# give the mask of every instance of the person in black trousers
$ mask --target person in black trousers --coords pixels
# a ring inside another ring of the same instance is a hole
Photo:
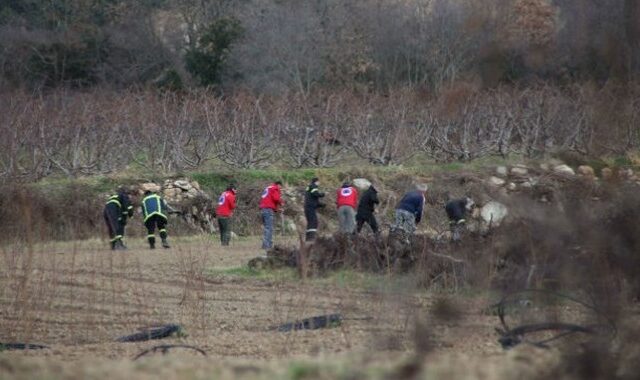
[[[312,241],[316,239],[318,228],[318,224],[317,209],[326,206],[319,201],[326,195],[318,189],[319,179],[315,176],[311,181],[305,192],[304,209],[305,216],[307,223],[307,227],[305,235],[305,241]]]
[[[115,195],[110,196],[103,210],[103,216],[108,229],[110,239],[111,250],[124,250],[126,247],[123,242],[127,220],[133,216],[133,207],[127,193],[121,187]]]
[[[466,229],[466,222],[467,212],[471,211],[474,205],[473,199],[466,197],[464,198],[451,200],[446,203],[445,210],[449,219],[449,222],[451,234],[451,240],[455,242],[461,241],[462,232]]]
[[[357,233],[359,233],[366,222],[368,224],[375,235],[379,235],[379,229],[377,221],[374,214],[375,212],[375,207],[379,202],[377,191],[372,184],[364,193],[360,199],[357,210],[356,218],[357,226]]]

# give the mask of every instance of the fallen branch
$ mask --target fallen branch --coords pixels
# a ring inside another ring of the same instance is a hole
[[[328,315],[324,315],[307,318],[294,322],[286,323],[282,325],[271,328],[281,332],[288,332],[294,330],[312,330],[324,328],[331,328],[340,326],[342,322],[342,316],[339,314],[330,314]]]
[[[138,342],[158,339],[162,339],[170,336],[181,331],[181,326],[176,324],[169,324],[162,326],[149,328],[141,331],[141,332],[130,335],[120,337],[115,341],[122,342]]]
[[[133,359],[134,361],[150,353],[161,352],[164,356],[168,353],[170,349],[178,348],[182,348],[198,352],[204,356],[207,356],[206,352],[199,348],[194,346],[186,345],[159,345],[143,351],[140,353]]]
[[[455,263],[462,264],[466,263],[465,262],[464,260],[461,260],[448,255],[436,253],[431,253],[431,255],[437,257],[449,260]]]
[[[43,349],[47,349],[50,347],[43,345],[36,344],[20,343],[0,343],[0,352],[6,350],[26,350]]]
[[[500,335],[498,341],[504,349],[509,349],[521,343],[527,343],[540,348],[548,348],[547,343],[551,342],[575,333],[596,334],[604,326],[608,326],[613,336],[616,334],[616,326],[612,319],[599,311],[596,307],[571,296],[549,290],[539,289],[525,289],[525,290],[506,295],[498,303],[491,306],[496,309],[502,328],[495,328]],[[593,312],[607,323],[602,325],[583,326],[575,324],[559,322],[551,322],[523,325],[513,328],[509,328],[506,319],[505,306],[509,304],[520,303],[524,301],[531,303],[529,299],[518,297],[518,295],[536,293],[547,294],[559,298],[573,302],[593,311]],[[552,337],[538,341],[529,341],[525,339],[525,335],[543,331],[559,331],[560,333]]]

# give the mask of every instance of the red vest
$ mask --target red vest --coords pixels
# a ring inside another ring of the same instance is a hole
[[[216,209],[216,215],[222,217],[230,217],[233,213],[233,211],[236,207],[236,199],[234,191],[224,191],[220,196],[218,200],[218,205]]]
[[[342,206],[350,206],[355,209],[357,206],[358,196],[358,192],[354,187],[350,186],[351,187],[345,187],[337,189],[336,198],[336,203],[338,208]]]
[[[281,197],[280,187],[276,184],[272,184],[263,190],[260,201],[259,208],[262,209],[269,208],[267,209],[277,210],[279,206],[283,204]]]

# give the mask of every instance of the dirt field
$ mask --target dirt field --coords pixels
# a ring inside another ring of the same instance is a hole
[[[493,330],[498,319],[482,312],[488,301],[482,294],[456,296],[455,301],[462,311],[462,318],[447,322],[438,322],[429,317],[431,303],[448,295],[413,290],[411,278],[341,272],[326,278],[299,281],[289,269],[257,274],[244,269],[246,262],[260,253],[257,238],[236,241],[227,250],[206,238],[173,240],[173,249],[150,251],[140,241],[131,241],[127,252],[110,252],[100,240],[56,244],[32,248],[4,248],[1,275],[0,341],[45,344],[51,349],[0,353],[0,371],[16,375],[21,372],[10,366],[26,357],[44,358],[44,363],[74,363],[101,360],[128,361],[141,351],[158,344],[175,343],[194,345],[204,350],[217,362],[245,360],[267,362],[305,358],[381,355],[387,358],[401,358],[422,343],[416,341],[416,321],[428,323],[426,338],[436,354],[454,353],[482,357],[502,354]],[[340,328],[285,333],[270,330],[272,326],[302,318],[327,313],[341,313],[346,319]],[[143,343],[115,343],[115,339],[143,327],[176,322],[182,325],[187,336]]]

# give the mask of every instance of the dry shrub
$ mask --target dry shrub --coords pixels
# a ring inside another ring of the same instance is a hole
[[[3,195],[0,199],[0,219],[6,222],[0,240],[5,242],[80,239],[84,239],[95,235],[99,228],[103,225],[101,216],[103,205],[94,195],[89,187],[78,184],[46,193],[30,187],[15,185],[7,185],[0,191]]]

